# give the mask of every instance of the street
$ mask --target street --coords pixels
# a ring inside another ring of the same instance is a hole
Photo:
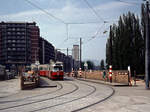
[[[28,112],[33,112],[37,111],[46,112],[61,112],[65,111],[66,112],[83,110],[92,106],[105,100],[113,95],[114,91],[111,87],[94,83],[86,82],[71,78],[67,78],[66,77],[64,81],[52,81],[46,78],[42,78],[48,85],[48,82],[51,86],[53,85],[57,85],[57,87],[47,87],[49,86],[43,87],[43,86],[39,88],[31,90],[27,90],[19,91],[19,92],[15,94],[11,94],[6,97],[1,96],[0,105],[0,111],[3,112],[21,112],[19,111]],[[12,81],[16,81],[16,79]]]
[[[133,87],[125,86],[109,86],[98,83],[94,83],[85,81],[81,81],[73,78],[67,77],[62,81],[52,81],[46,78],[42,77],[41,80],[41,87],[35,89],[29,90],[22,90],[24,91],[19,90],[18,81],[18,79],[14,79],[6,81],[2,81],[0,82],[1,88],[0,95],[0,111],[3,112],[37,112],[35,111],[42,112],[68,112],[72,111],[74,112],[78,111],[85,112],[114,112],[112,111],[121,112],[149,112],[150,108],[150,91],[146,90],[145,90],[143,82],[137,82],[137,86]]]

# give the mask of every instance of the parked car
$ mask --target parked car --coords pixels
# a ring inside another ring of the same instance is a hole
[[[6,69],[5,71],[5,66],[1,65],[0,66],[0,79],[5,80],[7,78]]]
[[[11,79],[15,78],[15,75],[11,72],[8,70],[6,70],[6,79]]]

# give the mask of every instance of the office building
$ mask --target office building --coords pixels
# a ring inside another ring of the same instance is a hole
[[[8,66],[15,65],[28,65],[35,62],[35,60],[39,60],[39,51],[38,53],[39,47],[38,43],[39,35],[39,27],[35,25],[37,24],[34,22],[30,23],[26,22],[1,22],[0,25],[0,64]]]

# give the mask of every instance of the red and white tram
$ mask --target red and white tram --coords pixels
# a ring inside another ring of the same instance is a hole
[[[58,79],[63,80],[64,74],[63,67],[63,63],[61,62],[58,62],[54,63],[50,65],[46,64],[40,65],[38,67],[39,71],[39,75],[42,76],[47,77],[53,80],[56,79]]]
[[[63,63],[61,62],[56,62],[56,63],[52,65],[52,69],[50,77],[50,79],[58,79],[63,80],[64,74],[63,67]]]

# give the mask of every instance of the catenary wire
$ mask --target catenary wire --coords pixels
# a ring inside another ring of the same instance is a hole
[[[87,5],[94,13],[96,16],[104,22],[104,20],[95,10],[89,3],[87,0],[84,0],[84,1]]]
[[[66,22],[59,18],[48,12],[37,5],[32,2],[28,0],[25,0],[27,3],[31,5],[40,10],[44,13],[47,14],[51,19],[51,17],[59,21],[64,24],[68,24]]]

